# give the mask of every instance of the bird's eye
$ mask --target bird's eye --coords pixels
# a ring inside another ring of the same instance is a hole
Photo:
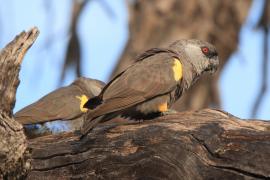
[[[201,49],[204,54],[207,55],[208,55],[209,51],[209,48],[207,47],[202,47]]]

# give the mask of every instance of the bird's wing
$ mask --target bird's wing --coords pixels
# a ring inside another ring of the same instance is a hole
[[[74,85],[69,85],[71,86],[64,87],[50,93],[42,98],[36,102],[26,107],[19,111],[15,115],[15,119],[19,122],[23,124],[29,124],[42,123],[50,121],[62,119],[69,120],[77,117],[87,110],[83,108],[83,104],[91,97],[87,97],[83,91],[78,87]]]
[[[92,110],[89,110],[84,123],[82,127],[81,132],[85,136],[95,125],[101,121],[100,116],[122,110],[151,99],[168,93],[172,91],[177,85],[182,78],[182,66],[179,60],[167,53],[159,53],[136,63],[130,67],[120,75],[115,78],[105,86],[100,96],[102,99],[102,103]],[[90,105],[91,98],[88,102],[88,105]]]
[[[143,102],[152,98],[169,93],[169,92],[175,88],[178,82],[182,77],[177,80],[175,79],[174,64],[176,59],[171,56],[167,53],[160,53],[153,56],[147,58],[146,60],[138,62],[131,67],[126,70],[123,74],[112,81],[106,88],[102,95],[102,104],[92,111],[89,112],[93,118],[99,116],[106,114],[124,109]]]
[[[88,96],[90,97],[99,95],[101,91],[106,84],[104,82],[94,79],[83,77],[79,77],[71,84],[77,86],[81,89],[82,93],[83,92]]]

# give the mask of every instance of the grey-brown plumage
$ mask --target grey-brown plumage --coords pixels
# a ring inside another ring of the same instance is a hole
[[[86,109],[83,109],[83,105],[88,99],[98,95],[101,91],[105,84],[100,81],[88,78],[81,77],[76,80],[68,86],[60,88],[54,91],[43,97],[36,102],[30,105],[25,107],[16,113],[15,114],[15,119],[22,124],[26,125],[29,124],[43,123],[45,122],[57,120],[74,120],[82,117],[82,116],[86,111]]]
[[[114,114],[129,115],[127,116],[142,118],[151,114],[154,114],[167,112],[172,103],[179,99],[183,92],[187,90],[198,78],[202,74],[207,71],[215,71],[219,63],[216,48],[209,43],[197,40],[180,40],[173,43],[167,48],[162,49],[158,48],[150,49],[137,58],[136,62],[118,75],[106,85],[98,97],[89,100],[84,106],[90,109],[87,114],[82,130],[82,134],[84,135],[95,126],[98,122],[106,120],[106,116],[110,116]]]

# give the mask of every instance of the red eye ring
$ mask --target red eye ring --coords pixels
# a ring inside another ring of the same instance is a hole
[[[209,52],[209,48],[207,47],[202,47],[201,49],[204,54],[207,55]]]

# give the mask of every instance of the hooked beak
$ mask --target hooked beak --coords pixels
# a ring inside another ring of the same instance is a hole
[[[211,67],[210,74],[214,74],[217,70],[218,68],[217,67],[213,67],[212,69]]]
[[[207,69],[205,70],[207,71],[211,72],[209,73],[211,74],[215,73],[217,71],[219,64],[219,60],[217,55],[216,57],[215,57],[212,59],[210,59],[210,63]]]
[[[212,74],[216,72],[218,68],[219,64],[219,60],[218,56],[215,56],[214,58],[210,60],[210,64],[211,68],[210,73]]]

